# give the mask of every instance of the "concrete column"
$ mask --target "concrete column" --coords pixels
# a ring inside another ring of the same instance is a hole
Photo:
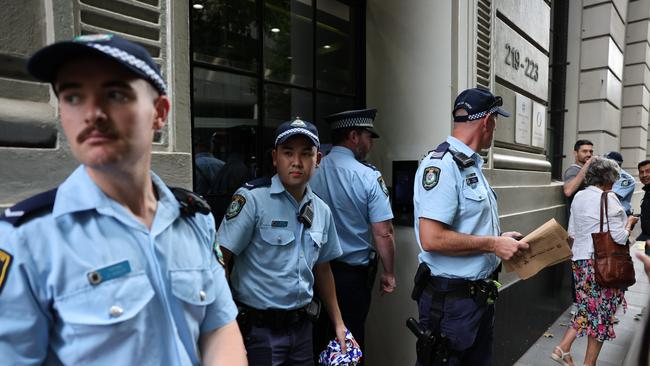
[[[623,168],[629,172],[636,172],[636,164],[640,161],[646,159],[648,142],[648,112],[650,104],[650,0],[642,0],[629,3],[626,32],[625,64],[623,84],[623,105],[621,121],[621,149],[624,159]]]
[[[627,10],[627,1],[611,1],[603,2],[584,0],[582,11],[582,24],[580,46],[577,126],[577,138],[586,138],[594,142],[595,151],[599,154],[611,150],[619,150],[622,136],[621,125],[621,110],[623,106],[623,54],[625,43],[625,22]]]

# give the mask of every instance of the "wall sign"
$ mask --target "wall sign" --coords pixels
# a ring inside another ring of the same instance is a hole
[[[516,98],[515,130],[515,142],[520,144],[531,145],[531,124],[532,102],[530,98],[517,93]]]
[[[533,101],[532,110],[532,146],[543,148],[545,147],[546,118],[546,107],[539,103]]]
[[[532,45],[502,21],[498,17],[495,21],[495,74],[499,77],[522,89],[527,91],[539,98],[546,101],[548,97],[548,57],[538,49]]]

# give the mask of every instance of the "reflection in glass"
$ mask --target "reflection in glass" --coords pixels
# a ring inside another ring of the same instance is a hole
[[[331,135],[329,125],[324,120],[325,117],[331,114],[342,112],[348,110],[356,109],[355,99],[350,97],[342,97],[321,93],[317,93],[316,114],[316,119],[315,123],[319,131],[320,139],[322,143],[331,143]]]
[[[254,71],[258,63],[257,57],[258,39],[258,23],[256,19],[256,9],[254,1],[233,0],[205,0],[202,9],[192,8],[191,12],[193,53],[193,60],[245,70]]]
[[[256,149],[257,115],[257,90],[255,78],[194,67],[194,88],[193,93],[195,168],[195,183],[202,179],[208,181],[205,188],[194,185],[206,191],[200,193],[209,201],[218,226],[235,190],[254,177],[257,169]],[[216,172],[196,169],[206,161],[197,161],[197,152],[202,153],[198,158],[210,158],[208,154],[224,163]]]
[[[312,86],[313,78],[313,30],[311,1],[305,0],[266,0],[265,5],[265,23],[263,27],[264,41],[264,75],[265,79],[293,84],[301,86]]]
[[[354,37],[352,25],[352,15],[350,6],[336,0],[318,0],[317,5],[316,66],[317,88],[343,94],[355,94],[354,56]]]

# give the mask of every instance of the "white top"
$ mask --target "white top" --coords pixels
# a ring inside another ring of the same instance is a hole
[[[600,202],[602,190],[594,186],[588,186],[587,188],[577,193],[572,203],[568,231],[569,235],[574,238],[574,243],[572,248],[573,256],[572,261],[578,260],[591,259],[594,251],[591,234],[599,232],[600,214]],[[608,194],[608,207],[607,218],[610,222],[609,227],[611,236],[616,243],[623,245],[627,243],[629,233],[625,228],[627,221],[627,216],[619,200],[614,193]],[[607,220],[604,218],[603,230],[607,232]]]

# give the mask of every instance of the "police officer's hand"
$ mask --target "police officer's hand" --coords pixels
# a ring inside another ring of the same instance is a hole
[[[504,260],[510,260],[514,255],[518,255],[522,254],[522,251],[528,249],[529,247],[528,243],[523,242],[517,240],[512,237],[508,236],[502,236],[498,237],[495,237],[493,242],[492,251],[499,257]]]
[[[335,331],[337,339],[338,339],[341,346],[341,352],[344,354],[348,353],[347,352],[346,339],[346,329],[347,329],[344,324],[340,324],[342,325],[336,327]]]
[[[389,274],[385,273],[382,273],[380,279],[380,292],[383,296],[383,294],[391,293],[395,290],[396,286],[396,279],[394,274],[393,273]]]

